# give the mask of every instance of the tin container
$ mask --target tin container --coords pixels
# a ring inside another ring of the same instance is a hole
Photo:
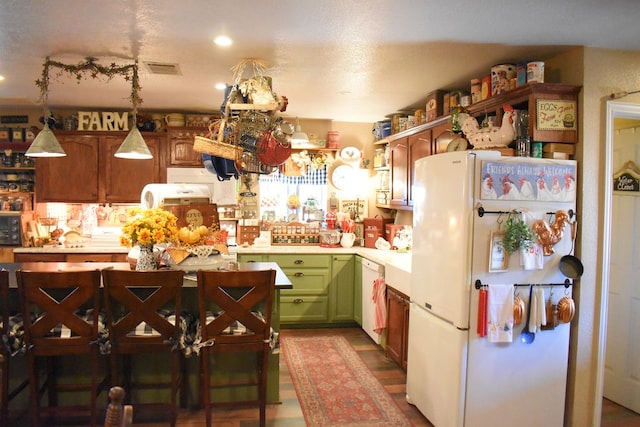
[[[544,61],[534,61],[527,63],[527,83],[544,83]]]
[[[492,67],[491,70],[491,85],[492,90],[491,92],[493,96],[503,93],[509,90],[512,85],[512,80],[517,79],[517,68],[515,64],[500,64]]]

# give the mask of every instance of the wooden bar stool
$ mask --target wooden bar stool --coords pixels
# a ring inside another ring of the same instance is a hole
[[[97,397],[106,382],[106,378],[100,380],[99,325],[99,300],[100,274],[99,270],[41,272],[18,270],[16,274],[23,316],[27,362],[29,373],[32,421],[33,426],[40,426],[44,415],[58,417],[82,417],[84,424],[95,426],[97,413]],[[57,374],[67,368],[71,356],[80,358],[89,357],[88,381],[84,373],[84,364],[79,363],[73,364],[73,372],[65,372],[62,379]],[[73,402],[66,405],[58,405],[58,395],[68,392],[78,396]],[[41,383],[40,365],[41,361],[46,361],[46,376]],[[48,391],[48,405],[43,407],[42,396]],[[77,402],[88,399],[88,404],[84,405]],[[63,361],[67,364],[58,366],[57,361]]]
[[[102,271],[103,277],[106,314],[111,346],[111,371],[112,385],[121,384],[126,391],[127,402],[131,403],[132,390],[145,390],[170,389],[171,396],[169,402],[135,402],[135,408],[154,406],[169,410],[171,425],[175,426],[177,415],[176,399],[179,391],[182,406],[186,406],[186,365],[180,346],[181,337],[184,332],[183,319],[181,319],[183,271],[173,270],[139,271],[106,269]],[[137,378],[132,371],[132,356],[145,354],[167,354],[170,359],[171,381],[162,381],[157,378]]]
[[[257,403],[260,409],[260,426],[266,426],[266,401],[268,357],[270,351],[271,325],[276,274],[275,270],[235,271],[208,271],[200,270],[197,274],[201,344],[201,395],[206,414],[206,425],[211,426],[212,419],[211,406]],[[211,377],[211,353],[250,352],[256,354],[256,379],[248,384],[257,385],[257,399],[240,402],[212,402],[211,395],[212,387],[221,386],[247,386],[246,382],[234,384],[216,384]]]
[[[28,380],[22,381],[13,388],[10,387],[11,361],[15,349],[11,348],[12,339],[10,336],[13,325],[13,320],[17,317],[21,320],[21,316],[12,316],[12,312],[10,308],[9,283],[9,272],[5,270],[0,270],[0,370],[0,426],[5,426],[9,425],[9,402],[28,386]]]

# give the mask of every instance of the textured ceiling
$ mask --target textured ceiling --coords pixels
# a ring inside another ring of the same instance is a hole
[[[144,61],[179,64],[181,76],[152,75],[141,64],[142,110],[218,112],[223,94],[214,88],[215,82],[231,82],[231,67],[244,58],[262,58],[268,63],[274,91],[289,98],[287,114],[299,117],[371,123],[402,109],[423,105],[426,93],[439,88],[468,88],[470,79],[487,74],[493,64],[517,61],[544,60],[577,45],[640,51],[640,3],[633,0],[581,0],[516,2],[503,0],[467,1],[408,0],[382,1],[314,0],[237,0],[230,2],[203,0],[109,0],[3,0],[0,4],[0,74],[6,77],[0,84],[0,106],[35,106],[39,95],[35,82],[42,70],[44,57],[72,64],[92,55],[102,63]],[[117,77],[110,81],[75,81],[62,77],[51,80],[49,101],[52,107],[128,108],[129,83]],[[222,49],[211,42],[214,36],[224,33],[234,38],[234,45]]]

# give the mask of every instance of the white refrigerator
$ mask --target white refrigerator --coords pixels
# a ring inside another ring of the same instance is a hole
[[[529,220],[541,217],[551,225],[559,209],[572,213],[575,221],[575,193],[576,165],[574,161],[501,156],[498,151],[462,151],[435,155],[416,160],[414,182],[413,235],[407,381],[407,400],[418,408],[436,427],[537,426],[563,426],[570,324],[560,324],[551,330],[537,331],[533,343],[527,344],[520,339],[526,316],[520,325],[512,327],[512,342],[492,342],[478,334],[478,310],[479,290],[489,285],[514,285],[514,293],[529,305],[529,283],[543,288],[545,302],[550,298],[555,305],[561,297],[571,294],[570,281],[559,270],[560,258],[572,251],[570,224],[563,230],[562,238],[553,248],[555,253],[544,257],[533,269],[523,267],[518,253],[506,257],[508,265],[490,263],[490,252],[496,249],[490,241],[498,236],[510,212]]]

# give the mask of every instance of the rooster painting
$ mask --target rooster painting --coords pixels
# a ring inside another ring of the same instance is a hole
[[[569,214],[565,210],[560,210],[555,213],[555,221],[550,225],[544,220],[536,220],[532,226],[532,231],[538,235],[538,239],[543,249],[543,254],[546,256],[552,255],[554,252],[553,246],[562,240],[564,231],[564,229],[570,220]]]
[[[484,128],[480,127],[476,119],[471,116],[465,119],[462,123],[462,130],[465,135],[467,140],[473,145],[475,149],[480,149],[496,147],[506,147],[515,139],[515,130],[513,125],[514,119],[514,108],[506,103],[503,107],[504,113],[501,127],[493,126]]]

